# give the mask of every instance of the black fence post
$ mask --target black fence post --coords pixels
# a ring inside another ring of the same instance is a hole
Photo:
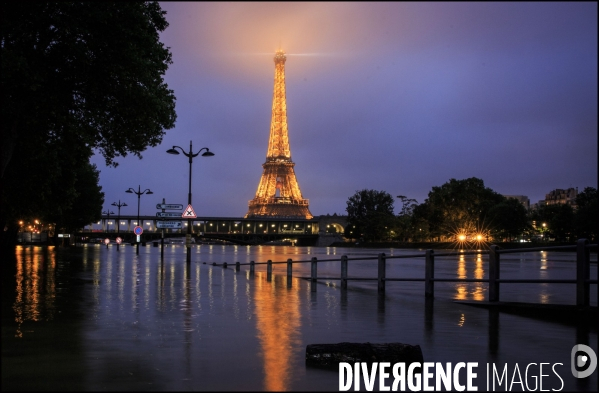
[[[292,277],[292,259],[289,258],[287,261],[287,278],[289,281]]]
[[[498,252],[498,245],[490,245],[489,258],[489,302],[499,302],[499,282],[496,281],[500,278],[500,256]]]
[[[590,250],[586,247],[589,243],[587,239],[579,239],[577,242],[576,276],[576,306],[590,306],[590,283],[586,281],[590,279]]]
[[[250,271],[249,269],[250,276],[252,276],[253,278],[255,271],[255,263],[254,261],[250,261]]]
[[[386,264],[386,257],[384,253],[380,253],[378,256],[378,292],[380,293],[384,293],[385,291],[385,286]]]
[[[315,292],[316,290],[317,267],[317,258],[312,256],[311,261],[311,292]]]
[[[238,272],[240,271],[240,262],[236,262],[235,267],[235,271]]]
[[[434,251],[431,249],[426,250],[425,259],[425,298],[434,298]]]
[[[343,289],[347,289],[347,284],[348,264],[348,259],[347,255],[343,255],[341,258],[341,288]]]
[[[267,281],[270,281],[272,278],[272,260],[268,260],[267,263]]]

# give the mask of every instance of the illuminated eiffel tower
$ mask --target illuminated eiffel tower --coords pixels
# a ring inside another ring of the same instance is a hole
[[[309,201],[303,198],[298,184],[294,170],[295,163],[292,162],[289,144],[286,107],[285,72],[285,65],[286,57],[284,51],[278,50],[274,56],[275,68],[274,86],[270,135],[266,160],[263,165],[263,173],[254,199],[249,201],[249,210],[245,217],[278,217],[301,218],[309,219],[313,217],[309,210]]]

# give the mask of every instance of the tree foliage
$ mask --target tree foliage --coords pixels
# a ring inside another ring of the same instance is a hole
[[[436,238],[447,236],[456,231],[463,229],[469,230],[476,229],[489,225],[490,217],[489,212],[493,206],[504,201],[505,197],[484,186],[483,180],[475,178],[461,180],[451,179],[440,187],[433,187],[422,207],[417,210],[421,218],[428,222],[431,236]]]
[[[94,216],[100,212],[96,202],[103,197],[97,182],[97,170],[89,166],[89,159],[95,150],[103,155],[108,165],[117,165],[115,158],[130,153],[140,157],[142,151],[161,142],[165,129],[173,128],[176,116],[174,95],[162,78],[172,61],[170,51],[159,40],[159,33],[168,26],[158,2],[124,2],[118,3],[86,2],[3,2],[1,16],[1,64],[0,87],[3,130],[0,141],[0,165],[1,191],[0,224],[6,227],[13,225],[15,219],[44,215],[71,222],[69,215],[81,195],[88,194],[88,201],[96,201],[84,209],[96,208],[98,212],[79,212],[77,217]],[[88,183],[89,179],[96,181],[95,187]]]
[[[162,79],[171,61],[171,53],[159,40],[159,33],[168,26],[158,2],[125,2],[121,3],[83,2],[4,2],[2,8],[1,48],[2,62],[1,86],[2,94],[2,124],[6,131],[2,139],[2,172],[7,167],[14,143],[29,138],[32,133],[43,133],[48,140],[59,139],[69,132],[76,132],[86,147],[98,149],[105,157],[107,164],[115,164],[114,157],[131,153],[138,155],[148,146],[155,146],[160,143],[165,129],[172,128],[175,120],[174,95]]]
[[[545,222],[547,231],[545,238],[554,239],[559,242],[566,242],[574,239],[574,222],[575,214],[573,208],[567,204],[556,204],[552,205],[546,205],[542,206],[533,213],[533,219],[537,222],[537,226]]]
[[[394,202],[393,198],[388,192],[364,189],[357,192],[348,199],[346,210],[348,214],[348,226],[354,226],[360,230],[361,237],[368,241],[388,239],[388,233],[394,222],[393,204]]]
[[[530,229],[528,213],[526,209],[518,199],[508,198],[490,208],[489,213],[489,226],[494,237],[501,239],[505,239],[509,241],[513,240],[526,231]]]

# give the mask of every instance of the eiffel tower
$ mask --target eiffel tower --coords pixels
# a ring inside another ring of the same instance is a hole
[[[285,65],[286,57],[284,51],[278,50],[274,56],[275,68],[274,86],[270,134],[266,162],[262,165],[263,171],[254,200],[249,200],[249,208],[246,218],[255,217],[305,218],[309,219],[313,217],[309,210],[309,201],[303,198],[298,184],[294,170],[295,163],[291,160],[291,156],[289,144],[286,107],[285,72]]]

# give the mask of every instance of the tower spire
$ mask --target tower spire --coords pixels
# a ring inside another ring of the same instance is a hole
[[[249,210],[245,217],[258,217],[263,216],[286,217],[305,218],[309,219],[313,217],[309,210],[309,200],[303,199],[294,170],[295,163],[292,162],[288,135],[286,100],[285,69],[286,56],[284,51],[279,49],[275,54],[274,60],[275,64],[275,72],[271,124],[266,161],[263,165],[263,173],[254,199],[249,202]]]

